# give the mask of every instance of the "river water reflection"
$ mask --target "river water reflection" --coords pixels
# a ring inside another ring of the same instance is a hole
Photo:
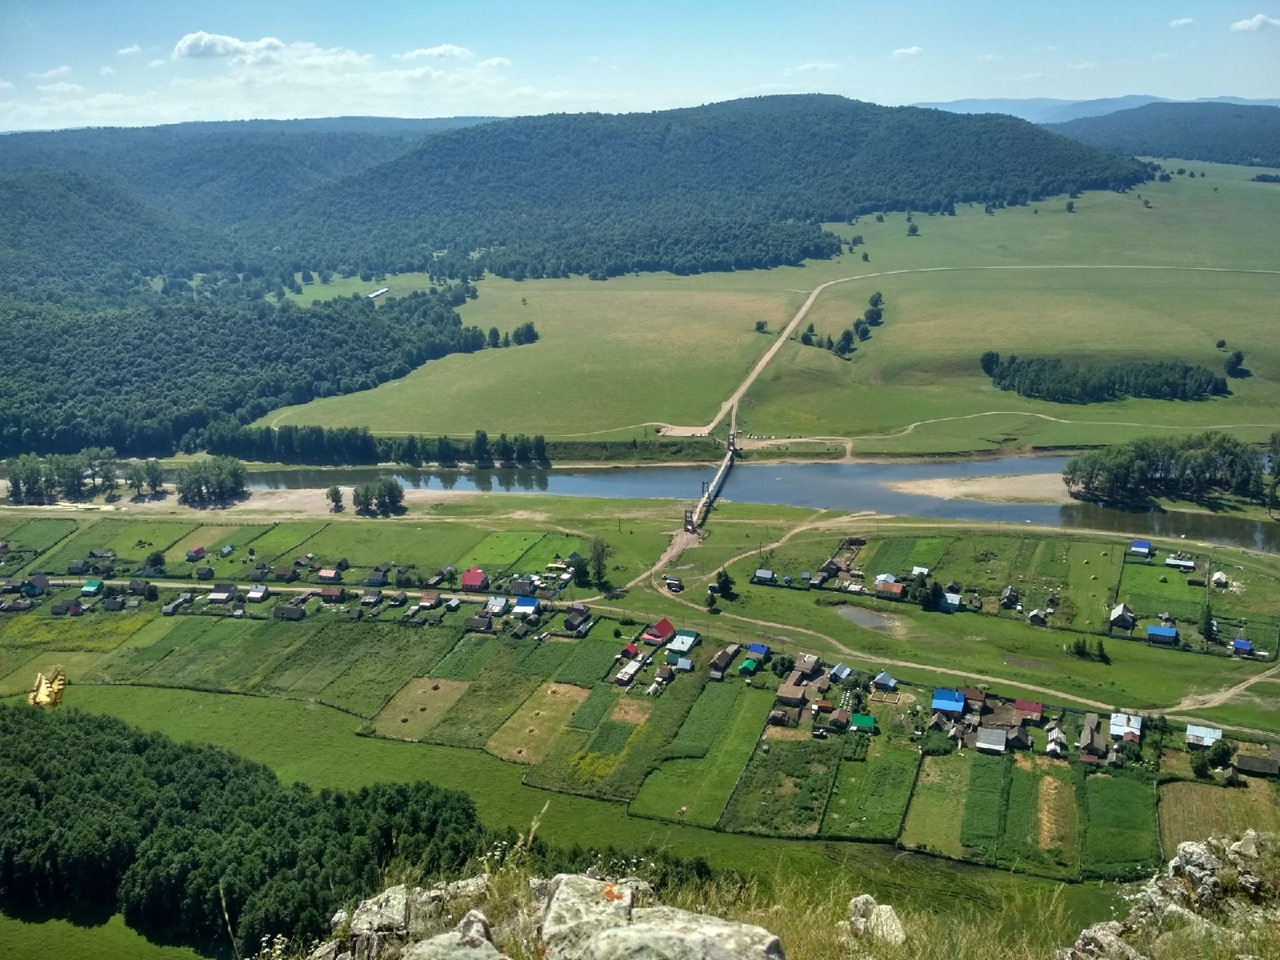
[[[889,485],[906,481],[962,477],[1061,473],[1066,457],[1018,457],[947,462],[740,464],[734,467],[721,496],[730,501],[822,508],[945,519],[1092,529],[1124,534],[1197,539],[1280,553],[1280,524],[1210,514],[1123,511],[1088,503],[1052,504],[993,503],[900,493]],[[703,483],[712,479],[715,468],[709,465],[693,467],[640,466],[593,469],[555,468],[475,471],[399,470],[395,474],[407,488],[513,493],[531,493],[616,499],[665,499],[692,502],[699,498]],[[383,472],[373,468],[295,469],[250,474],[250,489],[324,488],[331,484],[350,485],[367,482]]]

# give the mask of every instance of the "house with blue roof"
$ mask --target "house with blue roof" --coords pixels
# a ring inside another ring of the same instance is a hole
[[[515,601],[514,608],[514,614],[519,617],[526,617],[532,615],[536,615],[540,613],[540,601],[534,597],[520,597]]]
[[[1234,655],[1241,656],[1253,656],[1254,650],[1252,643],[1246,639],[1235,639],[1232,643],[1232,651]]]
[[[754,657],[761,660],[768,657],[770,652],[770,647],[762,643],[753,643],[748,646],[748,652]]]
[[[835,683],[841,683],[848,678],[852,671],[850,667],[840,662],[832,668],[829,674],[831,680]]]
[[[897,685],[897,681],[886,671],[881,671],[872,681],[873,686],[878,690],[890,692],[896,691]]]
[[[966,707],[966,699],[962,692],[950,689],[934,689],[930,708],[935,712],[954,717],[962,716]]]
[[[1176,645],[1178,642],[1178,632],[1175,627],[1163,626],[1148,626],[1146,629],[1146,636],[1148,644],[1171,645]]]
[[[1152,555],[1152,547],[1149,540],[1136,539],[1130,542],[1129,553],[1134,556],[1141,557],[1149,560]]]

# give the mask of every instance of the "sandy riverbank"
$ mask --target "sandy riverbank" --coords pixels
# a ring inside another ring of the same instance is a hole
[[[1061,475],[1055,473],[1047,474],[988,476],[961,478],[943,478],[896,482],[888,485],[897,492],[949,499],[962,499],[1006,503],[1067,503],[1072,501]]]

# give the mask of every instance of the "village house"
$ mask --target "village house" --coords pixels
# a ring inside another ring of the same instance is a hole
[[[1146,627],[1146,640],[1149,645],[1177,646],[1179,639],[1178,629],[1172,626],[1156,626],[1152,625]]]
[[[697,631],[689,630],[679,630],[667,646],[667,651],[679,654],[687,654],[700,642],[700,635]],[[755,653],[754,644],[751,649]],[[767,647],[766,653],[760,656],[767,656]]]
[[[1222,729],[1196,724],[1188,724],[1186,731],[1186,744],[1188,748],[1209,748],[1222,739]]]
[[[886,671],[882,671],[872,680],[872,685],[876,690],[884,692],[895,692],[897,688],[897,681]]]
[[[1146,560],[1150,560],[1153,552],[1151,543],[1148,540],[1136,539],[1131,542],[1128,553],[1131,555]]]
[[[964,694],[956,690],[939,688],[933,691],[931,706],[932,711],[954,719],[960,718],[965,713],[966,701]]]
[[[722,680],[725,673],[740,650],[740,646],[736,644],[730,644],[718,652],[709,665],[709,679],[716,681]]]
[[[661,646],[667,643],[676,633],[674,626],[669,619],[664,617],[657,622],[645,628],[641,635],[642,642],[654,646]]]
[[[1270,757],[1262,757],[1238,754],[1233,762],[1233,767],[1237,773],[1243,773],[1255,776],[1272,777],[1280,776],[1280,762]]]
[[[483,570],[477,567],[472,567],[463,573],[461,577],[461,589],[470,592],[482,592],[488,589],[489,585],[489,579]]]
[[[464,625],[465,629],[472,632],[476,632],[488,634],[493,632],[492,619],[481,614],[478,614],[467,619]]]
[[[321,583],[339,583],[343,581],[342,573],[335,568],[322,568],[317,575],[317,581]]]
[[[273,611],[274,618],[290,621],[299,621],[305,618],[305,611],[302,607],[284,603],[276,605]]]
[[[1123,713],[1113,713],[1110,720],[1109,731],[1112,740],[1122,740],[1128,742],[1140,742],[1142,734],[1142,716]]]
[[[1107,754],[1110,746],[1101,733],[1100,717],[1095,713],[1086,713],[1083,723],[1080,736],[1076,744],[1082,760],[1096,762]]]
[[[198,566],[195,570],[195,575],[197,580],[205,581],[214,579],[215,573],[212,567],[206,566]]]
[[[796,707],[804,707],[808,700],[808,691],[804,683],[803,678],[794,671],[779,688],[775,698],[777,703],[785,706]]]
[[[1136,617],[1133,610],[1121,602],[1112,608],[1109,617],[1110,629],[1118,631],[1131,631],[1136,623]]]
[[[236,596],[237,592],[237,587],[233,584],[218,584],[211,591],[208,597],[208,602],[212,604],[225,604],[230,603]]]
[[[1014,701],[1014,710],[1019,721],[1039,725],[1043,719],[1043,703],[1036,701],[1019,699]]]
[[[259,603],[265,601],[270,595],[270,589],[264,584],[256,584],[249,588],[247,596],[248,603]]]
[[[196,546],[186,550],[186,558],[187,562],[195,563],[204,558],[206,551],[205,546]]]
[[[763,568],[759,568],[754,573],[751,579],[751,583],[762,585],[777,586],[777,575],[771,570]]]

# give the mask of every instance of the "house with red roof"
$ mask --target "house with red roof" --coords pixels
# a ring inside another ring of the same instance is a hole
[[[676,632],[675,628],[669,619],[664,617],[655,624],[648,627],[643,631],[641,639],[647,644],[655,646],[661,646],[673,638]]]
[[[1019,699],[1014,702],[1015,711],[1019,720],[1035,724],[1042,722],[1043,718],[1043,706],[1041,702]]]
[[[461,579],[461,589],[467,591],[481,592],[486,591],[489,587],[489,579],[483,570],[477,567],[472,567],[463,573]]]

